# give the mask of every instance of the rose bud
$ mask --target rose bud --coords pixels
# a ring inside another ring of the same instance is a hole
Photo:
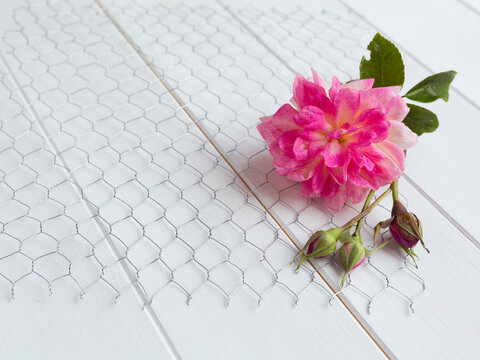
[[[366,254],[366,250],[362,242],[360,235],[356,235],[352,236],[348,231],[345,231],[340,238],[343,244],[339,251],[339,257],[341,261],[345,268],[345,272],[342,278],[341,283],[341,287],[343,287],[345,279],[350,272],[357,267],[364,261]]]
[[[416,254],[414,253],[412,248],[420,242],[427,252],[429,252],[423,241],[423,233],[421,223],[415,214],[408,212],[401,202],[395,199],[392,211],[392,216],[390,219],[381,222],[376,225],[374,232],[374,238],[376,239],[381,229],[389,228],[392,237],[405,251],[415,261]]]
[[[306,261],[311,258],[322,257],[330,255],[334,253],[336,249],[336,244],[340,236],[344,229],[340,228],[333,228],[326,231],[324,230],[320,230],[314,233],[310,238],[305,245],[299,252],[295,257],[294,260],[301,256],[301,258],[296,269],[297,272],[301,265]]]

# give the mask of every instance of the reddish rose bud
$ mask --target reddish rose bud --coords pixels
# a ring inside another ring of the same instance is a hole
[[[423,241],[423,233],[421,223],[415,214],[408,212],[407,210],[400,201],[395,201],[392,210],[392,220],[389,227],[392,237],[401,245],[407,248],[412,248],[420,241],[425,248]]]
[[[406,213],[396,217],[392,222],[389,227],[392,237],[400,244],[408,248],[414,247],[418,242],[422,240],[422,229],[421,224],[418,218],[412,213]]]
[[[374,233],[375,240],[381,229],[389,228],[392,237],[405,251],[415,261],[416,254],[414,253],[413,248],[420,242],[427,252],[429,252],[423,241],[423,232],[420,220],[419,220],[415,214],[408,212],[401,202],[395,199],[392,211],[392,216],[390,219],[381,222],[376,225]]]

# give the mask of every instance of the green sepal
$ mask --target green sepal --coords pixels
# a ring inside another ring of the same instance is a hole
[[[390,225],[393,220],[393,218],[391,218],[384,221],[379,222],[375,227],[373,236],[374,244],[376,244],[376,240],[381,230],[386,228]]]
[[[418,265],[416,260],[419,259],[417,255],[414,251],[413,248],[408,248],[402,245],[399,246],[405,251],[405,252],[413,261],[416,268],[418,268]]]
[[[348,229],[344,231],[343,231],[339,238],[340,242],[343,244],[350,243],[354,241],[353,237],[349,230]]]
[[[365,249],[366,255],[367,257],[371,257],[372,256],[377,252],[387,245],[392,239],[393,238],[391,238],[386,241],[382,243],[382,244],[375,248],[370,250],[371,249]]]

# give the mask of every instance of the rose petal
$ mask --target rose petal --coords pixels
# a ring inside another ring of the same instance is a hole
[[[343,154],[344,150],[337,140],[333,140],[328,143],[325,146],[319,153],[324,156],[325,162],[326,167],[337,167],[343,165],[344,161],[344,157]]]
[[[347,184],[347,195],[353,199],[353,203],[357,203],[360,202],[365,199],[367,193],[370,189],[350,184]]]
[[[364,111],[359,115],[354,124],[358,128],[362,130],[355,132],[348,136],[348,141],[365,141],[366,136],[371,138],[367,141],[373,142],[377,142],[382,141],[387,138],[389,132],[390,122],[386,121],[384,112],[377,108],[369,109]],[[362,134],[362,132],[368,132],[368,134],[364,134],[364,137],[359,136],[355,138],[349,139],[356,134]]]
[[[337,110],[336,115],[336,119],[335,123],[336,127],[340,127],[347,122],[351,123],[355,116],[359,108],[360,104],[360,92],[349,89],[341,89],[335,97],[334,104]]]
[[[314,83],[320,86],[324,89],[325,93],[328,91],[328,84],[317,74],[313,68],[311,70]]]
[[[344,205],[347,199],[347,192],[345,186],[346,185],[341,185],[335,195],[326,198],[326,205],[331,209],[336,211],[341,209]]]
[[[353,89],[366,91],[371,89],[374,83],[375,79],[364,79],[360,80],[357,80],[351,81],[342,85],[343,88]]]
[[[325,178],[325,182],[322,190],[320,194],[323,197],[327,197],[332,196],[338,192],[340,186],[333,178],[333,177],[327,175]]]
[[[395,144],[387,140],[380,142],[373,145],[383,153],[390,159],[394,162],[397,167],[402,171],[404,170],[405,154],[402,148]]]
[[[294,142],[293,147],[293,152],[296,160],[307,160],[309,157],[309,150],[308,152],[309,146],[310,141],[305,141],[305,139],[301,137],[297,137]]]
[[[260,118],[261,123],[256,126],[258,130],[269,146],[274,141],[286,131],[294,129],[298,129],[298,127],[292,119],[299,113],[289,104],[285,104],[273,115]]]
[[[333,102],[338,92],[342,89],[342,85],[336,76],[333,76],[332,81],[332,85],[328,93],[329,93],[329,97]]]
[[[342,167],[331,168],[327,168],[329,173],[338,184],[345,184],[347,180],[347,166],[340,166]]]
[[[387,120],[398,121],[403,121],[403,120],[408,113],[409,109],[407,105],[403,99],[399,96],[394,96],[391,100],[387,106],[386,111],[386,116]]]
[[[326,96],[325,90],[320,86],[314,83],[307,80],[301,75],[299,73],[294,80],[293,93],[294,94],[293,99],[296,104],[299,108],[310,105],[315,105],[318,99]]]
[[[381,87],[373,88],[368,91],[368,93],[375,96],[382,105],[385,111],[387,111],[389,105],[391,100],[395,97],[398,97],[400,92],[401,88],[400,86],[391,86],[387,87]]]
[[[311,130],[316,130],[324,132],[328,132],[333,130],[333,127],[326,121],[325,115],[323,111],[317,107],[313,106],[307,106],[302,108],[298,115],[294,119],[295,123],[300,127],[305,127]]]
[[[390,121],[390,128],[388,134],[387,140],[399,146],[400,148],[405,149],[409,148],[413,146],[417,143],[418,136],[412,131],[403,123],[398,121]]]
[[[365,168],[360,168],[358,172],[348,172],[348,180],[350,184],[357,186],[376,190],[380,187],[380,183],[378,177],[375,173]]]
[[[325,168],[323,158],[318,163],[313,170],[311,177],[305,181],[301,183],[302,187],[302,192],[303,196],[311,197],[314,196],[320,196],[322,192],[326,182],[328,175]]]

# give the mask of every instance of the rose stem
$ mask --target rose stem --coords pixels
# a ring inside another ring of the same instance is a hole
[[[367,206],[368,207],[375,192],[375,190],[370,190],[370,191],[367,196],[364,204],[362,210],[362,212],[366,210]],[[358,220],[354,234],[354,235],[358,236],[360,232],[363,222],[364,218],[360,218],[362,219]]]
[[[373,210],[392,190],[390,186],[386,191],[379,196],[375,201],[359,214],[353,218],[349,221],[343,226],[340,228],[347,229],[357,222],[359,220],[363,218]]]
[[[392,183],[390,186],[392,190],[392,197],[394,201],[399,201],[398,190],[398,180],[397,180],[393,182]]]

